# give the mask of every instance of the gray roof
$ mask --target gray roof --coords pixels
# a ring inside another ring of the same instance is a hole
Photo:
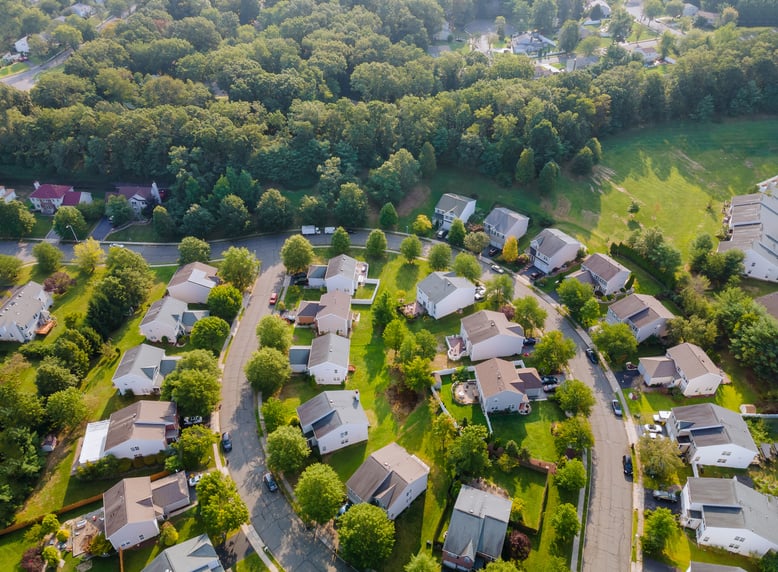
[[[680,430],[689,433],[696,446],[702,446],[731,443],[753,451],[756,456],[758,451],[745,422],[741,416],[737,413],[711,403],[698,404],[673,408],[671,412],[680,425]]]
[[[450,193],[445,193],[440,198],[435,208],[445,213],[451,213],[456,217],[461,217],[468,204],[476,200],[458,194]]]
[[[109,489],[103,494],[105,535],[110,537],[129,523],[155,521],[156,515],[152,499],[150,477],[145,477],[125,478]]]
[[[121,361],[114,374],[113,378],[115,379],[129,375],[136,375],[148,378],[152,383],[159,372],[161,362],[165,357],[165,351],[157,347],[146,344],[141,344],[126,351],[122,357]]]
[[[675,366],[675,362],[672,359],[662,356],[656,357],[643,357],[639,359],[639,363],[641,364],[648,375],[653,378],[676,377],[677,373]]]
[[[582,262],[582,266],[589,270],[593,274],[602,278],[607,281],[611,279],[621,272],[630,272],[627,268],[613,259],[609,256],[600,253],[596,253],[589,256]]]
[[[469,555],[475,561],[475,555],[479,553],[498,558],[501,554],[510,514],[512,504],[511,500],[464,485],[462,485],[454,507],[444,545],[443,550],[458,555]]]
[[[710,373],[716,375],[721,375],[720,369],[714,364],[703,350],[699,346],[687,342],[668,349],[667,354],[675,363],[678,368],[686,375],[687,379],[692,379]]]
[[[168,289],[187,282],[191,282],[198,285],[211,288],[219,284],[220,280],[217,276],[217,268],[201,262],[192,262],[179,268],[171,278],[168,284]]]
[[[548,257],[552,257],[557,252],[565,246],[569,244],[574,244],[581,248],[582,246],[579,241],[558,229],[550,228],[546,228],[541,231],[533,240],[532,242],[536,251]]]
[[[16,324],[26,326],[34,317],[38,313],[45,307],[40,298],[48,299],[49,295],[45,292],[40,284],[33,281],[31,281],[13,292],[9,298],[0,307],[0,328],[12,326]]]
[[[430,274],[416,286],[418,289],[425,293],[427,297],[432,303],[437,304],[456,290],[462,288],[469,288],[473,290],[473,295],[475,295],[475,288],[474,284],[465,278],[457,276],[452,272],[446,272],[438,271]]]
[[[325,434],[345,424],[356,423],[369,424],[359,397],[359,392],[354,390],[339,390],[337,391],[327,391],[323,392],[304,403],[296,409],[302,426],[312,425],[317,437]]]
[[[775,251],[776,235],[778,235],[778,197],[764,193],[753,193],[753,194],[737,196],[732,198],[730,226],[733,230],[731,240],[719,242],[718,252],[722,252],[735,248],[743,250],[753,249],[765,256],[777,259]],[[770,248],[765,248],[766,244]]]
[[[308,363],[311,350],[310,346],[292,346],[289,350],[289,360],[291,364],[302,365],[307,365]]]
[[[144,568],[142,572],[202,572],[206,571],[219,572],[224,571],[217,554],[207,534],[201,535],[182,542],[166,549],[162,552]]]
[[[629,320],[638,327],[652,322],[660,318],[671,319],[676,317],[667,309],[653,296],[641,294],[632,294],[610,305],[610,310],[622,321]]]
[[[351,297],[348,293],[341,291],[331,291],[322,295],[318,307],[318,311],[316,315],[317,319],[330,314],[340,317],[347,320],[350,316],[351,312]]]
[[[183,316],[188,310],[187,303],[170,296],[167,296],[151,304],[140,325],[145,325],[159,320],[174,325],[183,320]]]
[[[299,303],[296,313],[297,318],[306,317],[315,318],[321,308],[320,302],[314,301],[308,301],[304,300]]]
[[[518,374],[514,365],[508,361],[497,358],[493,358],[475,365],[475,376],[478,383],[485,398],[488,398],[506,391],[520,394],[526,398],[526,396],[520,388],[521,384]]]
[[[504,313],[487,310],[482,310],[462,319],[461,324],[470,342],[474,344],[488,340],[499,335],[504,335],[522,337],[523,333],[521,328],[518,324],[510,323]],[[519,326],[518,330],[514,326]]]
[[[777,319],[778,319],[778,292],[775,292],[756,298],[755,301],[764,307],[770,315]]]
[[[333,363],[341,366],[347,369],[349,361],[350,339],[338,335],[333,333],[329,333],[313,339],[311,346],[308,363],[309,368],[325,363]]]
[[[352,491],[364,502],[370,502],[375,498],[380,499],[383,506],[388,507],[404,492],[406,486],[430,472],[429,467],[414,455],[407,452],[403,447],[393,442],[371,454],[355,472],[347,482],[347,487]]]
[[[686,572],[745,572],[745,570],[740,567],[696,562],[692,561]]]
[[[133,438],[156,439],[164,440],[166,435],[166,425],[176,425],[177,410],[175,402],[163,401],[142,400],[115,412],[110,417],[110,421],[105,443],[104,450],[108,450]]]
[[[188,505],[190,499],[189,490],[185,471],[181,471],[152,482],[151,487],[153,504],[161,510],[186,500]]]
[[[484,221],[484,225],[493,227],[498,232],[505,234],[516,224],[523,220],[529,221],[529,217],[503,207],[495,207],[489,214]]]
[[[354,280],[356,274],[358,261],[352,257],[342,254],[330,259],[328,262],[325,275],[325,279],[329,279],[339,275],[351,280]]]
[[[307,279],[324,279],[327,272],[328,267],[325,265],[313,265],[309,267],[307,275]]]

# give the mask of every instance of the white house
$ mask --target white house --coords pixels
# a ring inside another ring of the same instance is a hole
[[[757,184],[758,191],[761,193],[775,194],[778,193],[778,174],[765,180]]]
[[[611,304],[607,310],[606,320],[609,324],[624,323],[629,326],[639,344],[652,336],[663,337],[666,333],[667,321],[676,317],[653,296],[640,294],[632,294]]]
[[[585,247],[577,240],[558,229],[546,228],[533,238],[530,244],[529,254],[535,267],[547,274],[559,269],[567,263],[576,259],[578,252]]]
[[[133,395],[143,395],[158,394],[164,377],[174,370],[178,358],[167,358],[163,349],[146,344],[141,344],[126,351],[123,356],[112,378],[112,382],[122,396],[129,390]]]
[[[736,476],[730,479],[720,478],[701,478],[689,477],[681,493],[681,523],[687,528],[694,530],[697,542],[702,545],[716,547],[734,553],[750,556],[762,556],[770,550],[778,551],[778,499],[769,495],[762,494],[738,481]]]
[[[170,443],[178,438],[179,431],[176,404],[172,402],[143,400],[112,413],[109,419],[88,424],[79,455],[79,464],[96,461],[109,454],[119,458],[131,458],[153,455],[167,449]]]
[[[473,362],[499,357],[505,357],[517,354],[521,354],[524,343],[523,329],[520,325],[509,321],[503,313],[487,310],[482,310],[462,319],[460,333],[467,354]]]
[[[149,341],[160,342],[166,340],[170,343],[175,343],[180,336],[190,333],[195,323],[200,319],[209,315],[209,311],[189,311],[186,302],[167,296],[151,304],[140,325],[140,331]]]
[[[190,502],[189,492],[185,472],[179,472],[152,483],[148,476],[124,479],[103,493],[105,536],[116,550],[125,549],[141,543],[158,535],[160,531],[159,522],[166,519],[171,512],[187,506]]]
[[[162,200],[161,194],[155,182],[150,186],[119,185],[115,187],[115,192],[106,193],[106,202],[111,195],[120,195],[125,197],[135,213],[136,217],[140,217],[145,209],[152,204],[160,204]]]
[[[689,343],[682,343],[668,350],[665,357],[641,358],[639,363],[638,370],[643,376],[645,383],[650,386],[662,385],[670,387],[677,386],[686,397],[702,396],[715,394],[724,377],[723,373],[699,346]]]
[[[327,292],[321,296],[314,318],[315,325],[318,333],[321,334],[332,332],[342,336],[348,336],[351,330],[353,315],[351,311],[351,297],[348,293],[336,290]]]
[[[745,253],[744,270],[746,275],[756,279],[774,282],[778,281],[778,242],[775,238],[778,234],[778,196],[767,192],[761,192],[752,194],[733,197],[726,222],[731,233],[729,240],[719,242],[718,252],[725,252],[731,249],[739,249]],[[766,183],[764,188],[770,188]]]
[[[613,294],[624,288],[631,274],[630,270],[625,267],[607,255],[596,253],[587,257],[581,264],[581,269],[570,275],[570,277],[591,285],[596,293],[598,292],[605,296]]]
[[[338,391],[325,391],[299,406],[297,412],[303,434],[307,437],[311,447],[318,447],[321,454],[328,454],[353,444],[367,441],[369,423],[359,398],[359,392],[355,390],[342,390]]]
[[[170,296],[188,303],[205,304],[212,289],[222,281],[217,277],[217,268],[200,262],[192,262],[179,268],[168,283],[167,290]]]
[[[76,206],[79,204],[88,204],[92,202],[92,195],[88,192],[79,192],[74,190],[72,186],[65,185],[41,184],[36,181],[34,183],[35,190],[30,194],[29,199],[34,209],[46,215],[53,215],[61,206]]]
[[[7,204],[12,201],[18,199],[14,189],[7,188],[3,186],[0,186],[0,200]]]
[[[518,240],[526,234],[530,218],[504,207],[495,207],[489,214],[484,221],[484,232],[489,236],[491,245],[501,249],[504,247],[505,241],[509,236],[513,236]]]
[[[554,41],[536,32],[529,32],[522,34],[514,34],[511,39],[511,47],[514,54],[523,54],[529,56],[533,56],[539,54],[540,52],[549,50],[556,45]]]
[[[343,254],[330,259],[328,262],[324,278],[324,283],[328,292],[341,291],[353,296],[360,284],[364,281],[368,268],[366,263],[360,262],[353,258]]]
[[[416,456],[409,453],[401,446],[393,442],[371,454],[355,472],[346,483],[348,498],[354,504],[365,502],[374,504],[386,510],[388,517],[393,520],[426,490],[430,468]]]
[[[28,40],[29,36],[24,36],[14,43],[15,51],[20,54],[28,54],[30,51]]]
[[[13,291],[0,307],[0,341],[7,341],[23,343],[32,340],[40,329],[50,323],[52,319],[48,311],[54,302],[51,297],[38,282],[31,281],[23,286]]]
[[[595,8],[595,6],[599,7],[599,13],[600,19],[605,18],[609,18],[611,13],[611,8],[605,0],[595,0],[587,5],[590,12]]]
[[[518,412],[522,414],[530,414],[531,408],[527,394],[520,389],[522,382],[514,365],[510,362],[496,358],[477,364],[474,370],[480,405],[484,413],[488,417],[489,413],[498,412]]]
[[[678,442],[681,453],[685,455],[688,462],[700,465],[722,466],[745,469],[757,458],[758,451],[746,423],[739,414],[711,403],[698,404],[673,408],[666,425],[669,436]]]
[[[454,220],[459,219],[464,223],[467,223],[470,217],[474,214],[476,207],[476,200],[453,193],[446,193],[442,195],[434,209],[433,222],[442,229],[449,230]]]
[[[317,385],[335,385],[345,383],[348,374],[350,343],[350,339],[333,333],[329,333],[313,339],[308,360],[308,373],[315,378]]]
[[[218,555],[207,534],[202,534],[172,546],[164,550],[145,567],[141,572],[223,572],[224,570]]]
[[[442,272],[438,271],[430,274],[417,285],[416,301],[432,318],[439,319],[474,304],[475,300],[475,285],[465,278],[456,276],[453,272]]]

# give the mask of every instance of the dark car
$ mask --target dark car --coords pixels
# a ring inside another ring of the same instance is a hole
[[[596,352],[591,348],[587,348],[585,351],[586,355],[591,363],[596,365],[598,362],[598,358]]]
[[[654,490],[652,495],[655,500],[668,502],[673,503],[678,503],[678,497],[676,493],[662,490]]]
[[[492,246],[493,247],[489,247],[488,251],[488,255],[489,257],[493,257],[499,253],[500,251],[500,249]]]
[[[203,416],[190,416],[183,418],[183,426],[187,427],[189,426],[203,424]]]
[[[537,338],[533,337],[528,337],[524,339],[524,345],[527,346],[534,346],[537,342]]]
[[[292,285],[295,286],[308,286],[309,284],[309,279],[305,275],[299,278],[293,278],[292,281]]]
[[[307,273],[305,272],[298,272],[291,275],[292,282],[293,281],[294,281],[307,278]]]
[[[222,449],[226,452],[230,452],[232,449],[232,443],[231,436],[229,432],[222,433],[221,442]]]
[[[613,398],[612,403],[612,408],[616,416],[620,417],[624,414],[623,413],[619,400]]]
[[[533,280],[535,280],[541,277],[543,273],[535,271],[530,274],[530,278]]]
[[[622,460],[623,464],[623,470],[625,475],[631,476],[633,473],[633,468],[632,459],[630,455],[624,455]]]
[[[450,231],[443,229],[439,229],[436,234],[436,238],[441,239],[441,240],[446,238],[449,232]]]
[[[279,489],[277,483],[274,478],[270,472],[266,472],[263,476],[263,481],[270,492],[275,492]]]
[[[556,384],[559,382],[558,378],[554,376],[550,375],[545,375],[547,376],[542,376],[541,379],[543,385]]]

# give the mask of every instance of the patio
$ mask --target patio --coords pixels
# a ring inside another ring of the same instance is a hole
[[[468,355],[463,338],[457,335],[446,336],[445,340],[448,348],[447,354],[450,360],[457,361]]]
[[[471,380],[472,381],[461,382],[457,382],[452,385],[452,395],[455,402],[462,405],[471,405],[479,402],[479,396],[476,382]]]

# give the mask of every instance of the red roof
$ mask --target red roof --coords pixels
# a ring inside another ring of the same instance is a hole
[[[74,191],[75,192],[67,192],[63,197],[62,206],[75,206],[79,204],[82,196],[82,192],[78,192]]]
[[[73,186],[63,185],[44,184],[39,186],[30,196],[31,198],[46,199],[62,198],[67,193],[72,190]]]

